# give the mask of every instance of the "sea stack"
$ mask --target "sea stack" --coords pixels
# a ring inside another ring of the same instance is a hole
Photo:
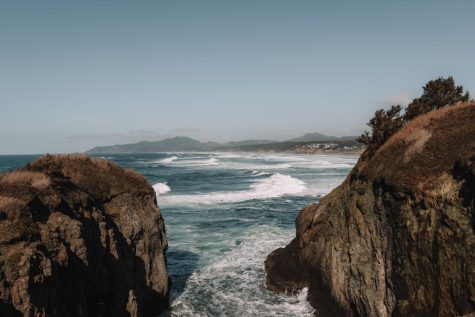
[[[169,286],[165,254],[167,247],[164,222],[157,204],[155,192],[141,174],[122,168],[111,162],[79,155],[47,155],[19,170],[0,175],[0,316],[155,316],[168,306],[168,294]]]
[[[305,207],[296,218],[296,237],[288,246],[273,251],[266,259],[267,285],[269,289],[280,292],[293,292],[308,286],[308,299],[320,316],[459,316],[475,312],[475,103],[471,102],[445,108],[422,115],[407,123],[370,157],[364,153],[346,180],[318,203]]]

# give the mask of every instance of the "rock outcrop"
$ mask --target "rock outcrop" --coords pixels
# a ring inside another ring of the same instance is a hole
[[[167,243],[163,218],[157,206],[155,192],[142,175],[105,160],[93,159],[83,155],[69,155],[57,156],[47,155],[19,170],[0,176],[0,316],[155,316],[168,305],[168,279],[165,254]]]
[[[291,293],[308,286],[308,300],[316,309],[318,316],[458,316],[475,312],[475,103],[465,103],[423,115],[408,123],[394,135],[370,158],[364,154],[345,181],[317,204],[309,205],[301,211],[296,221],[296,237],[288,246],[273,251],[266,259],[267,285],[270,290]]]

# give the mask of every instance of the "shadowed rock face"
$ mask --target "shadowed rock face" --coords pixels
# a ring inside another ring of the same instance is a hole
[[[96,160],[83,155],[53,156],[47,155],[17,171],[0,176],[0,316],[154,316],[168,306],[168,280],[165,255],[167,244],[163,219],[157,206],[155,192],[141,175],[104,160]]]
[[[309,301],[318,310],[318,316],[456,316],[469,314],[475,311],[475,140],[475,104],[471,103],[452,107],[416,118],[388,140],[371,159],[364,154],[345,181],[317,204],[309,205],[301,211],[296,221],[296,238],[286,247],[273,251],[266,260],[267,284],[269,289],[280,292],[294,292],[303,287],[309,287]]]

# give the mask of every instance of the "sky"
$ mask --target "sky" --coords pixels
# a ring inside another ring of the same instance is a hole
[[[440,76],[453,76],[456,82],[475,94],[475,0],[387,1],[283,1],[277,0],[203,1],[138,1],[0,0],[0,154],[80,152],[95,146],[161,139],[173,136],[189,136],[204,141],[225,141],[247,139],[270,139],[283,140],[314,131],[338,136],[359,134],[376,109],[397,103],[405,104],[420,94],[424,83]]]

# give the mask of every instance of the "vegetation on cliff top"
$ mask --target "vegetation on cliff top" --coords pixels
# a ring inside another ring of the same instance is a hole
[[[367,145],[367,155],[372,156],[376,151],[380,147],[396,132],[406,123],[423,114],[445,107],[458,104],[469,100],[470,96],[468,91],[464,92],[463,86],[456,86],[453,77],[445,78],[441,77],[430,81],[423,87],[423,94],[419,97],[414,99],[405,109],[404,115],[401,115],[402,105],[394,105],[388,110],[380,109],[376,111],[374,117],[370,119],[367,125],[371,128],[371,132],[365,131],[356,141]]]

